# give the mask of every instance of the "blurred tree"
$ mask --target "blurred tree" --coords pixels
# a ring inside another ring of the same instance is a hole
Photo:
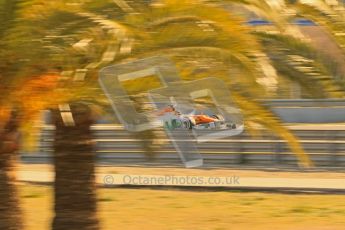
[[[333,7],[329,6],[323,1],[275,1],[265,0],[261,1],[251,0],[223,0],[217,1],[212,1],[224,5],[231,9],[237,9],[239,14],[244,14],[248,20],[255,19],[263,19],[268,20],[269,24],[253,26],[253,34],[256,35],[264,50],[264,54],[269,57],[269,61],[275,69],[278,82],[276,94],[270,94],[270,97],[286,98],[290,96],[282,91],[289,87],[283,84],[291,82],[301,87],[302,91],[302,95],[296,95],[300,98],[344,98],[345,82],[344,75],[345,71],[344,62],[345,57],[340,48],[343,44],[342,38],[345,36],[335,36],[336,34],[341,35],[344,30],[344,8],[339,5]],[[241,8],[233,8],[240,5],[244,7]],[[266,76],[266,82],[271,78]],[[267,69],[271,68],[266,65]]]
[[[13,174],[15,157],[16,157],[15,153],[18,149],[18,118],[16,112],[12,111],[9,118],[8,118],[5,126],[1,128],[0,139],[0,200],[1,204],[0,209],[0,229],[18,230],[23,228],[22,222],[21,211],[19,207],[17,191],[15,185],[15,177]]]
[[[133,40],[130,54],[119,52],[114,61],[126,60],[127,57],[138,58],[161,53],[171,58],[176,62],[184,80],[190,80],[202,78],[209,76],[216,76],[227,82],[233,98],[245,115],[246,124],[248,129],[253,125],[260,124],[272,130],[279,136],[288,141],[289,145],[304,165],[310,165],[310,161],[303,151],[297,139],[286,129],[282,126],[277,118],[256,99],[265,93],[265,88],[257,82],[264,74],[257,63],[257,57],[265,51],[249,27],[245,26],[245,21],[224,9],[222,5],[214,4],[207,4],[203,1],[156,1],[152,4],[131,7],[136,13],[130,14],[118,19],[126,35]],[[120,52],[122,46],[127,45],[128,37],[119,46]]]
[[[256,63],[255,54],[264,51],[249,28],[243,25],[244,21],[240,18],[232,15],[221,7],[197,1],[163,1],[152,4],[139,1],[132,5],[130,12],[125,11],[110,1],[86,2],[81,1],[77,4],[68,5],[63,2],[52,1],[48,3],[43,1],[33,0],[31,5],[27,5],[21,11],[21,21],[8,38],[8,50],[21,50],[16,60],[23,60],[17,75],[22,76],[24,71],[27,75],[51,71],[61,71],[63,80],[59,79],[59,91],[63,97],[55,102],[55,106],[61,103],[88,99],[94,102],[103,103],[104,99],[95,83],[97,79],[97,69],[112,63],[155,55],[163,53],[175,60],[184,79],[188,80],[210,76],[218,76],[227,82],[235,100],[243,111],[249,128],[258,123],[275,130],[278,135],[287,140],[293,151],[297,154],[305,166],[311,164],[295,137],[287,130],[281,126],[279,120],[255,99],[266,90],[257,83],[257,78],[262,75]]]
[[[132,132],[131,135],[137,140],[139,140],[139,143],[143,152],[147,160],[151,162],[155,160],[156,154],[160,153],[159,152],[159,149],[162,143],[161,141],[158,141],[158,139],[162,139],[162,135],[163,137],[165,133],[160,130],[156,129],[148,129],[150,130],[146,130],[137,132]],[[148,112],[153,111],[152,105],[148,103],[143,99],[148,97],[147,94],[140,94],[140,93],[135,95],[131,95],[130,98],[133,103],[136,110],[137,111],[141,113],[144,112]],[[134,88],[138,88],[136,87],[134,86]]]
[[[61,105],[59,110],[52,110],[53,123],[56,128],[55,133],[54,152],[55,174],[55,204],[54,208],[55,212],[52,229],[60,230],[69,229],[99,229],[99,224],[97,216],[97,204],[95,180],[95,169],[94,164],[96,157],[95,155],[93,138],[90,126],[95,123],[96,118],[91,109],[86,103],[72,103],[71,104]]]
[[[310,39],[311,43],[319,53],[324,56],[321,61],[332,69],[332,74],[344,88],[345,74],[345,56],[344,52],[345,44],[345,38],[344,34],[345,28],[345,8],[343,4],[338,1],[331,1],[338,4],[331,5],[327,4],[327,1],[316,1],[312,2],[304,1],[296,1],[296,3],[288,5],[289,8],[293,9],[297,18],[304,18],[313,22],[315,26],[305,26],[301,31],[306,37]]]
[[[16,152],[20,144],[18,136],[21,130],[23,142],[26,146],[34,144],[27,138],[36,136],[35,125],[41,110],[54,107],[72,99],[77,100],[87,93],[84,89],[77,90],[76,85],[71,86],[64,81],[64,77],[60,74],[62,65],[65,69],[77,67],[79,63],[85,62],[85,56],[69,48],[69,43],[78,38],[73,38],[79,31],[75,34],[65,30],[76,28],[83,30],[85,26],[80,25],[83,18],[67,11],[58,11],[62,5],[60,1],[50,2],[32,0],[32,1],[6,1],[0,1],[0,33],[1,37],[0,42],[0,88],[1,92],[0,101],[0,221],[0,229],[22,229],[23,227],[16,189],[14,185],[16,180],[14,174]],[[85,192],[89,186],[93,192],[93,160],[89,157],[92,151],[85,153],[85,158],[79,157],[80,163],[78,168],[85,177],[78,179],[84,187],[73,187],[67,196],[60,192],[67,187],[61,186],[62,190],[57,188],[57,211],[60,212],[54,224],[55,229],[66,229],[66,224],[60,203],[67,204],[62,201],[67,197],[69,201],[65,211],[76,210],[75,215],[86,221],[74,222],[73,226],[79,225],[80,229],[98,229],[98,223],[95,210],[96,204],[95,196],[89,192]],[[90,138],[84,131],[83,119],[77,119],[81,116],[77,105],[76,123],[84,135],[77,136],[76,143],[83,143],[85,137]],[[59,30],[65,34],[56,38],[53,28],[64,20],[71,23]],[[60,186],[61,171],[57,170],[57,185]],[[85,188],[84,195],[76,194],[71,191],[84,191],[80,188]],[[90,144],[86,142],[80,151],[86,150]],[[59,165],[61,159],[57,148],[57,161]],[[77,182],[73,180],[67,181],[67,186]],[[66,220],[75,220],[75,216],[71,215]],[[87,119],[91,119],[87,113],[82,113]],[[89,168],[88,159],[92,162],[90,171]],[[83,31],[91,34],[96,31]],[[88,27],[94,26],[90,21]],[[72,158],[66,158],[67,163]],[[79,205],[84,202],[84,207]],[[97,41],[97,35],[93,37]],[[72,177],[68,174],[67,179]]]
[[[15,176],[14,172],[15,168],[15,160],[17,151],[19,147],[19,128],[18,130],[19,122],[19,115],[13,106],[9,106],[6,102],[6,98],[3,97],[9,92],[10,85],[6,84],[10,80],[5,77],[6,72],[9,68],[6,65],[5,55],[7,54],[5,47],[2,41],[12,26],[16,17],[16,12],[18,1],[2,0],[0,3],[0,80],[0,90],[1,94],[0,99],[0,204],[0,229],[18,230],[23,228],[23,226],[20,207],[19,207],[17,190],[15,184]]]
[[[109,0],[69,2],[53,0],[48,2],[43,0],[13,1],[1,0],[2,9],[0,31],[1,40],[0,85],[1,92],[0,105],[3,127],[14,119],[11,111],[16,107],[26,119],[20,119],[20,127],[32,126],[32,121],[40,108],[55,107],[52,111],[56,128],[55,156],[57,177],[54,229],[65,229],[69,222],[74,228],[89,229],[97,229],[96,210],[93,169],[94,165],[89,128],[94,119],[92,107],[79,102],[88,101],[101,106],[109,106],[106,99],[98,86],[97,73],[100,68],[112,64],[163,54],[174,60],[184,80],[192,80],[212,76],[217,76],[226,82],[236,103],[243,111],[248,129],[253,131],[258,124],[271,130],[287,142],[302,164],[308,166],[313,165],[294,135],[281,125],[280,121],[258,100],[266,91],[265,86],[257,82],[265,75],[258,64],[258,58],[264,54],[269,57],[280,74],[292,77],[302,71],[292,72],[293,67],[283,70],[286,55],[299,55],[318,62],[313,67],[324,73],[330,72],[320,58],[312,55],[312,49],[301,42],[289,32],[284,33],[285,19],[265,1],[234,0],[230,1],[165,0],[159,1],[113,1]],[[274,21],[282,35],[270,35],[255,32],[246,25],[244,19],[224,9],[224,2],[235,2],[252,8]],[[305,84],[315,83],[323,91],[325,96],[343,96],[331,78],[320,79],[304,74]],[[41,94],[41,88],[24,89],[28,79],[35,79],[39,82],[54,82],[50,85],[41,87],[52,90]],[[76,222],[74,216],[64,214],[77,213],[86,221]],[[73,125],[65,123],[64,119],[72,119]],[[72,177],[69,173],[86,177]],[[290,52],[279,52],[287,47]],[[82,190],[76,185],[84,183]],[[86,206],[77,204],[88,201]],[[22,92],[18,98],[14,92]],[[274,50],[269,49],[271,43]],[[62,192],[68,187],[68,192]],[[0,199],[6,198],[0,194]]]

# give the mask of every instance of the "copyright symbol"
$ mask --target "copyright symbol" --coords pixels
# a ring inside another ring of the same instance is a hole
[[[114,184],[114,177],[110,175],[105,175],[103,180],[105,185],[110,185]]]

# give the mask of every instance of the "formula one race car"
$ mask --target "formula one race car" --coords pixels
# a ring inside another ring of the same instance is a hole
[[[236,129],[236,124],[231,123],[225,120],[222,115],[214,114],[210,115],[204,114],[197,114],[196,110],[191,113],[187,114],[182,114],[178,111],[176,111],[175,106],[170,105],[162,110],[157,114],[162,118],[165,128],[172,129],[195,129],[199,130],[206,129],[215,129],[219,130],[228,129]]]

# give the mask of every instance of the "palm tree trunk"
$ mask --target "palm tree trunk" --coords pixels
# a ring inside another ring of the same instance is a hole
[[[134,132],[133,131],[132,135],[135,139],[139,140],[139,142],[146,158],[147,160],[151,162],[155,160],[156,154],[156,148],[157,148],[153,141],[156,137],[154,130],[144,130],[146,131]]]
[[[52,226],[53,230],[77,229],[90,230],[94,230],[99,229],[99,224],[97,216],[97,205],[95,179],[94,169],[95,161],[94,145],[92,141],[92,134],[89,128],[93,122],[91,109],[86,104],[76,103],[66,107],[69,109],[63,111],[59,110],[53,111],[53,120],[56,127],[54,147],[55,175],[55,215]],[[73,120],[66,121],[67,118]]]
[[[3,130],[0,130],[0,229],[13,230],[17,230],[22,229],[23,226],[21,217],[21,213],[19,205],[19,200],[17,190],[15,184],[15,177],[14,173],[15,167],[15,159],[18,148],[18,135],[18,126],[17,115],[13,112],[10,119],[5,126]]]

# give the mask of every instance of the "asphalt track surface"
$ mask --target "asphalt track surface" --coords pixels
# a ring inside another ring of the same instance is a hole
[[[315,171],[283,171],[230,169],[226,168],[202,169],[189,169],[169,167],[141,167],[135,166],[127,167],[105,166],[97,166],[96,173],[96,182],[99,187],[114,188],[123,187],[137,189],[144,188],[157,189],[205,191],[240,191],[249,192],[253,191],[264,192],[287,193],[329,194],[345,194],[345,173],[341,172]],[[19,182],[25,182],[37,184],[52,184],[54,180],[54,175],[53,166],[48,164],[21,164],[18,170],[17,178]]]

